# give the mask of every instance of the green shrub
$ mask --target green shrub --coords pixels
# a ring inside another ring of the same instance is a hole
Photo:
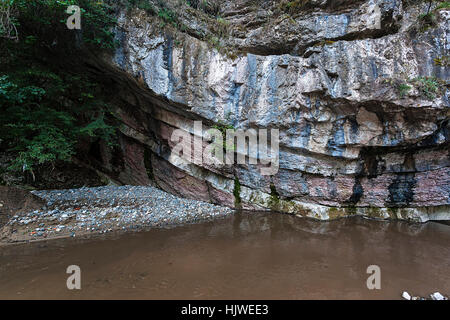
[[[442,87],[445,83],[443,81],[435,77],[420,77],[413,79],[408,79],[388,78],[384,80],[384,82],[396,89],[401,98],[404,98],[413,87],[417,89],[421,96],[429,100],[433,100],[437,98],[438,94],[442,94]]]
[[[135,7],[136,7],[147,12],[147,13],[152,15],[156,14],[156,10],[151,3],[147,0],[128,0],[128,7],[129,9]]]
[[[419,90],[423,96],[429,100],[434,100],[436,97],[439,91],[440,85],[439,80],[433,77],[420,77],[413,80],[411,81],[417,85]]]
[[[405,97],[412,88],[412,87],[406,84],[402,83],[403,84],[399,84],[397,88],[399,92],[399,95],[403,98]]]
[[[220,120],[211,127],[218,130],[221,132],[223,139],[223,149],[225,150],[236,151],[236,147],[234,141],[235,140],[228,142],[226,138],[227,136],[227,130],[231,130],[235,131],[235,128],[231,125]]]
[[[450,7],[450,1],[445,1],[443,2],[437,6],[436,10],[447,9],[449,9]]]
[[[174,25],[176,28],[177,24],[177,18],[176,13],[171,10],[167,8],[160,8],[158,13],[158,17],[159,17],[166,23],[168,23]]]
[[[76,146],[82,137],[90,137],[112,143],[116,130],[109,109],[102,96],[104,90],[92,76],[88,75],[83,67],[81,56],[85,49],[97,51],[114,48],[114,36],[112,31],[115,21],[111,14],[112,8],[102,2],[83,0],[77,1],[29,0],[8,0],[7,5],[3,0],[0,12],[7,9],[15,15],[8,22],[17,32],[15,36],[6,36],[3,26],[3,36],[0,40],[0,111],[2,115],[0,119],[0,133],[1,149],[14,152],[18,155],[8,169],[16,171],[32,171],[37,166],[61,161],[69,161],[76,151]],[[68,16],[66,12],[67,6],[76,4],[82,8],[82,30],[68,30],[66,24]]]
[[[0,76],[0,110],[2,114],[0,121],[0,139],[4,142],[2,147],[10,151],[15,151],[18,155],[9,168],[14,171],[32,171],[34,166],[46,163],[52,163],[58,160],[69,161],[75,152],[75,146],[78,140],[82,136],[100,137],[111,142],[116,130],[104,122],[104,115],[106,108],[97,105],[99,101],[94,99],[85,82],[80,83],[68,76],[64,79],[53,73],[40,70],[30,69]],[[73,106],[73,110],[65,106],[68,100],[63,97],[75,94],[77,105]],[[77,94],[76,90],[83,90]],[[77,85],[82,87],[76,88]]]
[[[427,30],[436,26],[437,20],[435,14],[437,11],[450,8],[450,1],[434,0],[425,0],[427,1],[419,0],[410,0],[406,2],[409,4],[416,4],[426,2],[427,4],[427,9],[425,13],[420,14],[418,18],[419,26],[419,31],[423,32]],[[434,10],[431,9],[434,7]]]
[[[23,26],[31,26],[27,31],[45,45],[52,45],[55,40],[64,41],[67,43],[76,43],[76,32],[68,33],[66,23],[68,16],[66,9],[71,5],[78,5],[81,9],[82,29],[80,38],[87,44],[102,48],[114,48],[114,35],[111,31],[116,21],[113,17],[112,12],[113,8],[101,1],[81,0],[35,0],[31,1],[27,0],[9,0],[1,5],[0,11],[11,10],[15,15],[9,22],[14,28],[19,29]]]

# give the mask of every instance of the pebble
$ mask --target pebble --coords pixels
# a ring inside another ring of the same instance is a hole
[[[437,292],[434,293],[430,295],[430,296],[432,300],[446,300],[446,299],[441,293]]]
[[[404,291],[403,290],[402,297],[402,298],[407,300],[411,300],[411,297],[408,292]]]

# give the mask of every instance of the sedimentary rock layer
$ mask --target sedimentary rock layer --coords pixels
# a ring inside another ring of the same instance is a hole
[[[162,26],[160,19],[141,10],[120,11],[117,36],[120,46],[113,57],[104,58],[108,67],[122,83],[117,92],[120,99],[117,112],[122,120],[124,167],[126,183],[148,184],[151,180],[165,190],[180,195],[235,207],[259,210],[272,209],[325,220],[355,214],[381,218],[394,218],[422,221],[450,218],[450,190],[448,57],[449,49],[450,11],[446,8],[433,11],[433,23],[425,26],[419,15],[427,10],[424,3],[410,4],[406,1],[386,0],[354,1],[313,1],[296,12],[284,11],[276,1],[222,1],[219,11],[220,20],[200,10],[168,1],[167,7],[178,14],[178,27]],[[174,154],[171,136],[175,129],[182,129],[194,137],[193,122],[201,120],[205,128],[223,126],[239,129],[280,129],[279,171],[275,176],[262,176],[258,165],[211,166],[187,163]],[[219,36],[214,36],[218,24],[224,26]]]

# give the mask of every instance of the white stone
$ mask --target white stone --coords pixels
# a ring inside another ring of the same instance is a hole
[[[438,292],[436,292],[430,295],[433,300],[446,300],[444,296],[440,293]]]

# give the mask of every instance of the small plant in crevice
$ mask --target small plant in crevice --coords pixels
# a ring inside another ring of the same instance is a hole
[[[294,15],[312,6],[314,2],[310,0],[294,0],[290,1],[281,1],[278,6],[278,7],[281,11],[291,15]]]
[[[218,1],[212,0],[186,0],[186,4],[191,7],[195,9],[201,10],[205,13],[212,16],[216,17],[219,14],[220,10],[220,5]]]
[[[212,47],[218,50],[219,52],[221,49],[221,41],[219,37],[215,36],[209,36],[207,40],[208,44]]]
[[[226,134],[226,130],[231,129],[231,130],[235,130],[234,126],[225,122],[221,120],[218,120],[217,123],[212,126],[212,127],[221,131],[222,135],[225,136]]]
[[[153,9],[155,13],[153,14],[156,15],[160,20],[159,28],[164,28],[167,26],[171,26],[179,31],[183,33],[187,32],[188,28],[180,19],[177,13],[177,12],[166,6],[165,2],[161,2],[160,7],[156,9]],[[176,45],[180,45],[182,43],[178,41]]]
[[[270,192],[269,204],[268,202],[270,208],[273,210],[278,210],[280,201],[279,193],[278,193],[274,184],[272,182],[270,185],[271,194]]]
[[[147,13],[151,15],[154,15],[158,12],[148,0],[127,0],[128,2],[128,9],[135,7],[139,9],[143,10]]]
[[[412,86],[408,85],[407,80],[392,78],[387,78],[389,79],[384,79],[384,82],[389,85],[396,90],[396,91],[401,98],[405,98],[409,92],[412,88]]]
[[[446,55],[438,57],[434,59],[433,58],[435,66],[448,67],[450,66],[450,60],[449,56]]]
[[[178,27],[179,24],[178,21],[176,13],[171,10],[167,8],[160,8],[158,12],[158,16],[163,22],[163,26],[166,24],[170,24],[174,26],[174,27]]]
[[[240,182],[238,178],[239,177],[235,177],[234,184],[233,194],[235,199],[235,205],[237,208],[241,208],[242,204],[241,205],[242,201],[240,195],[241,191],[241,187]]]
[[[412,88],[411,86],[405,83],[400,83],[402,84],[398,84],[397,89],[399,94],[401,98],[404,98],[409,92]]]
[[[418,90],[418,91],[422,97],[430,101],[436,99],[438,95],[442,93],[442,88],[445,84],[445,82],[435,77],[418,77],[418,78],[403,80],[405,79],[392,79],[394,78],[385,79],[384,82],[395,88],[398,94],[401,98],[405,98],[413,88]]]
[[[231,130],[235,131],[235,128],[231,125],[220,120],[211,127],[218,130],[221,132],[223,138],[223,149],[226,150],[235,151],[236,147],[234,141],[228,142],[226,138],[227,136],[227,130]]]
[[[435,13],[442,9],[446,9],[450,8],[450,1],[434,0],[425,0],[427,1],[419,0],[410,0],[406,3],[410,4],[427,2],[426,11],[418,16],[418,29],[420,32],[424,32],[431,28],[435,27],[437,24],[437,19]],[[433,10],[432,11],[433,5],[435,5]]]
[[[214,26],[214,31],[218,37],[228,37],[229,33],[229,22],[221,17],[220,16],[216,18],[216,23]]]
[[[222,38],[218,37],[214,35],[208,35],[210,36],[206,37],[206,41],[210,47],[215,49],[221,54],[232,60],[234,60],[238,58],[239,50],[232,46],[227,46],[223,45]]]
[[[439,11],[438,10],[446,9],[450,9],[450,1],[444,1],[440,4],[439,4],[435,10]]]
[[[440,83],[438,79],[434,77],[421,77],[417,78],[412,80],[412,81],[418,88],[421,95],[429,100],[434,100],[439,92],[440,90]]]
[[[436,25],[436,19],[435,15],[431,12],[427,13],[426,13],[419,15],[418,21],[419,19],[419,31],[424,32],[433,27]]]

